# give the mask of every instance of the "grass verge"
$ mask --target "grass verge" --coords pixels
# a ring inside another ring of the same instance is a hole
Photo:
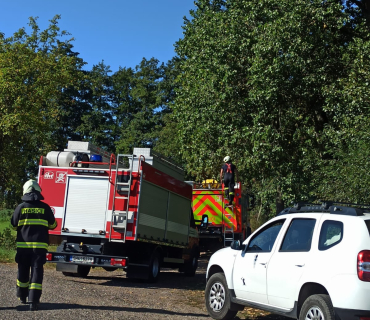
[[[16,251],[14,250],[12,250],[0,248],[0,263],[14,263],[15,261],[15,257]]]
[[[15,263],[15,259],[16,249],[5,249],[0,247],[0,263]],[[50,269],[55,268],[55,263],[46,263],[45,266],[46,268]],[[49,246],[48,251],[56,251],[57,246]]]

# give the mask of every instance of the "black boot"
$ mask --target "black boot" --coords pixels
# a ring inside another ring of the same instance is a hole
[[[18,298],[22,304],[26,304],[27,302],[27,298],[25,297],[20,297]]]
[[[38,303],[35,303],[31,302],[30,305],[30,311],[37,311],[38,309]]]
[[[17,290],[16,295],[19,300],[22,304],[26,304],[29,291],[28,293],[28,288],[17,287]]]
[[[229,198],[229,205],[232,205],[233,204],[234,196],[232,193]]]

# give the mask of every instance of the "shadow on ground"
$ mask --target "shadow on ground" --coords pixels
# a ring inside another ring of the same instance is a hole
[[[95,284],[103,286],[124,287],[156,289],[161,288],[176,289],[196,291],[199,290],[204,291],[206,284],[206,270],[209,258],[209,255],[202,255],[199,261],[197,272],[195,276],[189,277],[184,275],[184,274],[172,269],[161,269],[160,276],[158,282],[154,283],[149,283],[144,280],[126,278],[125,272],[121,271],[116,271],[110,274],[102,269],[98,268],[91,271],[87,278],[67,277],[68,281],[72,281],[78,283],[90,283],[97,279]]]
[[[155,289],[175,289],[191,291],[194,293],[191,297],[187,295],[188,304],[202,308],[205,308],[204,301],[204,291],[206,284],[206,273],[207,265],[211,254],[202,254],[200,258],[196,275],[192,277],[188,277],[183,274],[171,269],[162,269],[158,283],[149,283],[143,280],[130,279],[126,277],[124,272],[115,272],[111,275],[102,269],[97,269],[91,272],[88,277],[84,279],[80,278],[68,277],[68,280],[79,283],[94,283],[100,286],[127,287],[128,288],[144,288],[148,290]],[[68,304],[46,303],[42,305],[41,310],[74,309],[101,309],[109,311],[119,311],[161,314],[166,315],[191,316],[211,319],[209,316],[202,314],[174,312],[166,310],[158,309],[124,307],[108,307],[110,306],[101,307],[87,306],[75,304]],[[270,314],[266,312],[251,308],[246,308],[235,317],[236,320],[288,320],[289,318],[283,316]],[[23,311],[28,310],[28,306],[18,306],[16,310]],[[0,307],[0,311],[7,309]]]
[[[263,315],[255,317],[253,316],[249,316],[243,317],[245,316],[238,317],[240,316],[235,317],[234,320],[287,320],[291,319],[283,316],[270,314],[268,315]]]
[[[53,311],[66,309],[67,310],[85,309],[92,310],[116,311],[125,312],[143,313],[160,314],[172,316],[172,315],[185,316],[192,316],[202,318],[209,317],[203,314],[193,313],[188,313],[175,312],[167,310],[160,309],[144,308],[123,307],[101,306],[82,305],[78,304],[58,303],[41,303],[40,307],[38,312],[45,311]],[[29,305],[21,305],[16,307],[0,307],[0,311],[5,310],[16,310],[22,312],[29,312]]]

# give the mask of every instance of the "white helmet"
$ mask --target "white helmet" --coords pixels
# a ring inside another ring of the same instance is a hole
[[[230,156],[226,156],[224,159],[224,162],[229,162],[230,160]]]
[[[23,185],[23,195],[27,193],[29,193],[33,191],[34,190],[41,192],[42,191],[38,183],[34,180],[30,179]]]

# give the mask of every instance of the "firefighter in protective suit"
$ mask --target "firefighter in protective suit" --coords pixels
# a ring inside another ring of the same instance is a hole
[[[11,219],[11,223],[13,227],[17,232],[17,251],[15,260],[18,264],[17,289],[17,296],[22,303],[29,302],[31,311],[37,310],[42,291],[43,271],[43,266],[46,262],[46,255],[48,244],[48,230],[56,228],[57,224],[50,206],[40,200],[44,199],[41,193],[41,188],[35,180],[28,180],[23,187],[23,195],[22,199],[23,203],[16,208]]]
[[[235,176],[237,179],[237,171],[236,167],[232,162],[230,157],[226,156],[224,159],[224,164],[221,169],[220,174],[220,180],[224,182],[224,186],[225,194],[229,201],[229,205],[232,205],[234,197],[235,180]]]

